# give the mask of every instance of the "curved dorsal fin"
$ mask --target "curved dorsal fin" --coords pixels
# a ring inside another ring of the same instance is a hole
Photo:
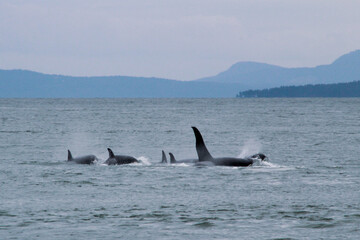
[[[71,153],[69,149],[68,151],[68,161],[71,161],[73,158]]]
[[[199,161],[209,161],[213,160],[213,158],[209,152],[205,144],[202,136],[200,132],[197,128],[193,126],[192,128],[194,132],[196,140],[196,150],[198,155]]]
[[[171,152],[169,152],[170,158],[170,162],[171,164],[176,163],[176,160],[174,156]]]
[[[167,163],[167,159],[164,151],[162,149],[162,159],[161,163]]]
[[[113,152],[110,148],[107,148],[107,149],[109,153],[109,158],[114,158],[115,156]]]

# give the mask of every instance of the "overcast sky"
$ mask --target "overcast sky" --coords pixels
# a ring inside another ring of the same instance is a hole
[[[183,80],[190,80],[213,75],[225,70],[238,61],[258,61],[288,67],[298,67],[328,64],[341,55],[360,48],[360,0],[178,0],[53,0],[49,1],[33,0],[0,0],[0,69],[25,69],[48,73],[83,76],[102,75],[152,76]]]

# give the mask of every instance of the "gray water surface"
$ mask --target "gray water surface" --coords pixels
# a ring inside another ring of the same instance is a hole
[[[358,239],[360,235],[360,110],[360,99],[0,99],[0,239],[228,239]],[[161,160],[161,150],[170,151],[179,159],[196,157],[195,142],[191,126],[197,126],[202,133],[209,150],[213,156],[243,156],[260,151],[269,156],[270,161],[245,168],[221,167],[197,167],[190,164],[168,165],[158,164]],[[108,158],[106,147],[112,148],[115,154],[125,154],[140,158],[143,163],[124,166],[108,166],[101,164]],[[100,159],[98,163],[89,166],[66,163],[67,149],[71,150],[74,156],[94,154]]]

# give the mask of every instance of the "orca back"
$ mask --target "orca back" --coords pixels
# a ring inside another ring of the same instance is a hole
[[[78,157],[73,159],[73,161],[79,164],[92,164],[97,160],[96,156],[92,155],[85,155],[87,156]]]
[[[109,148],[107,149],[109,153],[109,157],[105,162],[105,164],[112,165],[120,165],[134,163],[140,162],[137,159],[131,156],[121,155],[114,155],[113,151]]]
[[[224,157],[220,158],[216,158],[211,161],[215,164],[213,165],[224,166],[242,167],[246,167],[249,166],[253,164],[253,160],[249,158],[242,159],[242,158]]]
[[[116,158],[117,165],[129,164],[134,163],[138,163],[139,161],[135,158],[131,156],[121,155],[115,155],[115,160]]]
[[[78,157],[76,157],[74,158],[71,153],[69,149],[68,151],[68,161],[69,161],[79,164],[90,164],[94,163],[97,159],[95,155],[89,155]]]

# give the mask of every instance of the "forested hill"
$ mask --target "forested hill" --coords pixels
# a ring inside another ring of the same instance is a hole
[[[266,89],[260,90],[249,90],[237,93],[237,97],[252,98],[256,97],[265,98],[274,98],[280,97],[290,98],[313,97],[360,97],[360,81],[355,81],[347,83],[327,84],[306,85],[302,86],[286,86],[275,88]]]

